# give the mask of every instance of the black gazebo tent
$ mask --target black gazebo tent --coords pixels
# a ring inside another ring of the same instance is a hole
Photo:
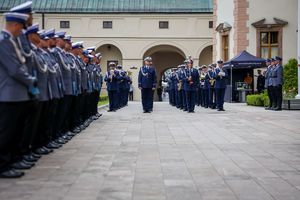
[[[259,58],[249,53],[245,50],[230,60],[224,63],[224,69],[241,69],[246,68],[251,69],[260,68],[265,66],[265,59]]]
[[[228,70],[228,71],[230,75],[230,84],[229,86],[230,90],[226,92],[226,100],[229,101],[235,100],[233,98],[234,95],[235,87],[232,83],[239,82],[243,82],[243,77],[244,79],[245,74],[249,73],[253,76],[253,69],[265,67],[265,59],[259,58],[251,54],[244,50],[239,54],[230,60],[224,63],[224,69]]]

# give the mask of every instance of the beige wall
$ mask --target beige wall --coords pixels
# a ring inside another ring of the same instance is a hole
[[[249,46],[247,50],[252,54],[256,55],[256,29],[251,24],[264,18],[266,19],[266,23],[274,23],[273,18],[275,17],[283,20],[288,21],[288,25],[283,28],[283,34],[282,45],[283,43],[282,52],[283,62],[285,63],[291,58],[297,58],[297,34],[298,24],[297,17],[298,7],[297,0],[249,0],[249,6],[248,10],[249,16],[249,24],[250,31],[248,35],[248,38],[250,42]]]

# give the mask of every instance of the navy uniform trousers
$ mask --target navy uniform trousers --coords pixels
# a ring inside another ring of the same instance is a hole
[[[215,89],[216,93],[216,100],[217,108],[219,109],[223,109],[224,102],[225,92],[226,89],[224,88],[217,88]]]
[[[142,88],[141,91],[142,98],[142,102],[143,110],[145,111],[149,111],[153,109],[153,93],[152,88]]]

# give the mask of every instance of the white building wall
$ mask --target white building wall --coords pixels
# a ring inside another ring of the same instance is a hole
[[[234,44],[235,42],[233,36],[234,30],[233,25],[234,27],[234,12],[233,14],[234,6],[234,0],[217,0],[217,21],[216,26],[217,26],[221,23],[227,22],[232,28],[229,33],[229,59],[233,57],[234,57]],[[219,33],[217,33],[216,36],[217,43],[216,50],[216,58],[217,60],[221,58],[222,54],[221,47],[221,37]]]
[[[297,58],[297,28],[298,30],[297,23],[298,23],[297,18],[298,7],[297,0],[249,0],[249,6],[248,10],[249,16],[249,20],[248,24],[249,28],[249,32],[248,37],[249,41],[249,45],[247,49],[250,53],[256,55],[256,40],[257,42],[256,33],[256,28],[251,25],[252,23],[260,20],[264,18],[267,19],[265,23],[270,24],[274,23],[273,17],[278,18],[289,22],[283,29],[283,33],[282,44],[283,44],[282,51],[283,63],[285,63],[291,58]]]

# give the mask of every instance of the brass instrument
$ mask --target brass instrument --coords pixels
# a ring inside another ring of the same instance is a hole
[[[183,86],[182,80],[179,80],[178,85],[177,83],[178,89],[178,91],[181,91],[182,90],[182,86]]]
[[[192,76],[189,76],[188,81],[191,86],[193,83],[194,83],[192,79]]]

